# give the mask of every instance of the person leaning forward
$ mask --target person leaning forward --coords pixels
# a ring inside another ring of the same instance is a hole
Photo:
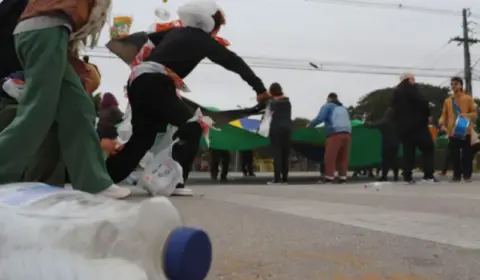
[[[24,70],[27,87],[20,101],[16,117],[10,125],[0,133],[0,183],[18,182],[22,179],[23,172],[31,159],[40,146],[54,122],[58,123],[58,138],[61,151],[74,188],[115,198],[122,198],[130,195],[130,190],[114,185],[106,170],[102,152],[94,126],[95,112],[93,105],[68,59],[68,53],[76,48],[69,49],[69,44],[75,46],[77,42],[93,36],[92,47],[94,47],[106,18],[111,0],[31,0],[26,7],[14,31],[16,51],[21,65]]]

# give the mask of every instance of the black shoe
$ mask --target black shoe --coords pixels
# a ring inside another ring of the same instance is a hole
[[[346,179],[339,179],[337,180],[336,181],[337,184],[342,184],[346,183]]]
[[[255,177],[257,176],[253,173],[247,175],[250,177]]]
[[[267,185],[282,185],[282,182],[280,181],[275,180],[267,182]]]
[[[324,179],[319,180],[318,183],[323,184],[335,183],[334,182],[334,180],[330,179],[322,178]]]
[[[384,182],[388,181],[388,178],[384,176],[383,176],[379,178],[378,181],[379,182]]]
[[[224,182],[228,182],[228,179],[225,177],[223,177],[219,179],[221,180],[219,181]]]
[[[472,178],[470,177],[464,177],[464,182],[467,183],[471,183],[472,182]]]
[[[412,179],[406,179],[404,180],[406,184],[411,185],[416,184],[416,181]]]
[[[218,180],[217,177],[211,177],[212,182],[213,181],[217,181]]]
[[[437,183],[440,181],[438,180],[434,177],[430,177],[432,178],[424,178],[423,181],[427,183]]]
[[[456,183],[461,182],[461,178],[459,177],[453,177],[451,180],[451,182]]]

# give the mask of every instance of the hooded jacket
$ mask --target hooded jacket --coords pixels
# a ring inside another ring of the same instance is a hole
[[[409,83],[408,79],[405,79],[398,85],[393,94],[391,106],[393,110],[393,121],[399,136],[406,135],[410,133],[415,133],[416,129],[428,128],[429,119],[430,113],[429,102],[419,90],[417,85]]]
[[[388,109],[383,118],[377,122],[365,122],[365,127],[378,129],[380,131],[382,139],[382,149],[398,148],[399,144],[400,144],[396,130],[393,121],[392,123],[393,110]]]
[[[343,104],[337,101],[338,102],[329,102],[323,106],[320,110],[318,114],[311,122],[309,127],[313,128],[322,123],[325,123],[325,127],[327,136],[342,133],[351,133],[351,128],[350,117],[347,109],[343,105]]]
[[[292,108],[291,103],[288,97],[281,96],[283,97],[275,98],[270,102],[270,108],[273,112],[272,119],[270,125],[270,134],[275,134],[278,132],[291,132],[293,124],[292,119]]]

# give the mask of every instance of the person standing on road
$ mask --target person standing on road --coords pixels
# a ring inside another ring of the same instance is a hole
[[[382,158],[381,171],[382,169],[381,177],[378,179],[381,181],[388,181],[388,178],[387,178],[389,170],[392,169],[394,176],[394,181],[398,181],[399,172],[398,155],[400,142],[399,141],[393,122],[392,123],[393,112],[392,108],[388,108],[384,116],[380,121],[376,122],[366,122],[364,127],[370,127],[379,129],[381,136],[382,140],[381,153]]]
[[[415,166],[416,151],[417,147],[422,153],[423,161],[424,181],[429,182],[438,182],[434,176],[434,144],[429,129],[429,119],[430,113],[429,102],[419,90],[415,82],[415,77],[409,73],[401,76],[399,84],[394,91],[391,106],[393,109],[393,121],[400,140],[403,146],[404,156],[404,181],[410,184],[414,184],[412,172]]]
[[[221,168],[220,180],[224,182],[228,181],[227,176],[228,176],[230,161],[230,152],[226,150],[223,150],[210,148],[210,154],[211,158],[210,165],[210,169],[211,179],[215,182],[218,178],[219,170],[219,164]]]
[[[475,103],[472,97],[463,91],[463,80],[458,77],[453,77],[451,80],[451,86],[454,93],[452,97],[448,97],[444,102],[442,114],[439,121],[442,130],[447,132],[449,137],[449,142],[448,146],[451,157],[454,164],[454,172],[452,180],[457,182],[461,180],[463,174],[463,179],[467,182],[471,182],[473,163],[472,143],[471,138],[473,128],[473,124],[476,120],[477,114]],[[465,135],[459,136],[454,134],[456,123],[458,117],[468,118],[470,122]]]
[[[254,154],[252,150],[247,150],[243,151],[240,151],[241,161],[241,166],[242,172],[245,177],[255,177],[254,168]]]
[[[325,122],[325,129],[327,137],[324,161],[325,167],[325,176],[323,180],[324,183],[330,183],[334,181],[335,177],[335,170],[338,166],[339,179],[338,183],[344,183],[347,178],[351,140],[351,125],[348,111],[339,100],[337,93],[330,93],[327,98],[327,103],[323,106],[315,119],[313,119],[309,125],[309,127],[313,128],[322,123]]]
[[[284,95],[282,87],[279,83],[272,83],[270,87],[270,92],[273,97],[273,99],[270,104],[270,108],[272,111],[272,119],[270,124],[269,135],[271,145],[273,154],[274,168],[274,180],[268,183],[271,184],[284,184],[288,183],[289,163],[289,159],[291,144],[291,138],[293,122],[291,117],[292,113],[292,107],[289,98]]]

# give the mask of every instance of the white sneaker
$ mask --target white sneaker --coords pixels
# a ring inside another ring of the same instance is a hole
[[[193,196],[194,194],[192,189],[188,188],[176,188],[172,194],[172,196]]]
[[[114,184],[98,194],[99,195],[115,199],[123,199],[131,195],[131,190],[128,188],[124,187],[120,187]]]

